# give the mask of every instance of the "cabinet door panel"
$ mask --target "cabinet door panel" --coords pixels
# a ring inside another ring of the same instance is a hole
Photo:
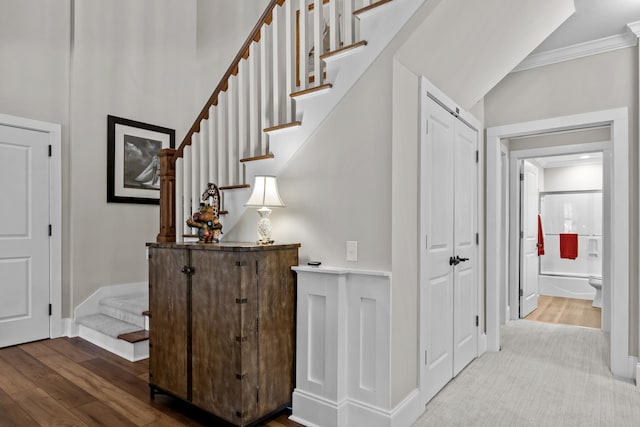
[[[244,394],[250,391],[250,396],[255,400],[256,381],[255,374],[249,371],[243,364],[242,352],[249,350],[249,346],[255,345],[255,333],[246,326],[247,318],[251,317],[255,325],[255,290],[253,295],[247,291],[247,281],[251,279],[251,271],[255,277],[255,263],[252,256],[244,252],[214,252],[195,249],[192,253],[192,264],[196,271],[192,278],[192,353],[193,403],[202,408],[232,423],[241,424],[250,416],[247,406],[251,401]]]
[[[298,264],[298,253],[296,249],[262,252],[259,258],[258,290],[259,310],[259,379],[260,397],[258,405],[258,416],[265,415],[274,409],[290,403],[293,390],[294,366],[294,313],[295,289],[294,274],[289,267]]]
[[[182,267],[188,265],[188,251],[179,249],[172,249],[150,248],[149,271],[149,308],[151,313],[150,324],[150,356],[149,367],[151,383],[183,399],[188,398],[187,371],[187,294],[188,276],[182,272]]]

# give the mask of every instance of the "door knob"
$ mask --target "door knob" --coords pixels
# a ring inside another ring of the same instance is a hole
[[[464,262],[469,260],[469,258],[462,258],[458,256],[456,256],[456,258],[458,261],[459,262]]]
[[[449,264],[455,266],[459,264],[460,262],[459,258],[457,256],[455,257],[450,257]]]

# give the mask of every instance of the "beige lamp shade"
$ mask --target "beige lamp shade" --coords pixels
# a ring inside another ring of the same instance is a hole
[[[244,205],[248,207],[284,207],[285,205],[279,195],[275,176],[256,176],[254,182],[253,191],[249,199]]]

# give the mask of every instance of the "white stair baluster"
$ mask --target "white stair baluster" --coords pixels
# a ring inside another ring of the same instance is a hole
[[[343,6],[342,17],[341,21],[343,26],[340,30],[342,41],[344,46],[348,46],[354,43],[354,39],[353,34],[354,34],[353,25],[354,20],[353,13],[354,9],[353,0],[343,0]]]
[[[217,183],[217,134],[217,115],[216,106],[212,105],[209,108],[208,133],[208,178],[206,182]]]
[[[283,87],[281,82],[280,63],[282,58],[281,45],[281,39],[280,35],[282,26],[281,21],[281,7],[276,6],[273,10],[272,17],[272,22],[270,26],[271,34],[271,41],[272,45],[271,50],[272,80],[272,100],[273,104],[272,109],[272,121],[273,125],[277,125],[282,124],[280,110],[281,102],[281,92]]]
[[[248,91],[249,61],[244,59],[239,62],[238,67],[237,83],[238,98],[238,159],[248,157],[247,150],[249,136],[249,96]],[[239,174],[238,183],[241,184],[245,183],[241,173],[241,168],[239,168]]]
[[[298,80],[297,84],[300,90],[306,89],[308,86],[308,75],[311,70],[308,70],[307,65],[308,63],[307,58],[307,54],[309,50],[308,23],[308,11],[307,0],[299,0],[299,5],[297,15],[297,35],[299,39],[299,43],[296,54],[298,70]]]
[[[192,184],[191,187],[191,191],[192,211],[196,212],[195,211],[199,209],[200,196],[202,192],[200,188],[199,177],[200,179],[200,166],[199,153],[200,153],[198,141],[199,141],[199,133],[195,133],[192,135],[191,154],[191,180]]]
[[[191,146],[185,146],[183,152],[183,211],[181,221],[183,222],[193,214],[192,206],[192,197],[191,166]],[[189,227],[185,227],[185,234],[191,234],[193,230]]]
[[[200,177],[199,179],[201,188],[206,188],[208,182],[209,160],[209,139],[208,134],[209,128],[208,119],[203,119],[200,124],[200,137],[198,142],[200,149]]]
[[[330,43],[329,50],[333,51],[337,50],[340,46],[339,33],[339,19],[338,15],[339,7],[339,1],[329,1],[329,33]]]
[[[323,15],[324,9],[323,4],[323,0],[314,0],[313,27],[313,43],[314,49],[313,60],[313,64],[314,86],[320,86],[323,82],[323,78],[322,71],[323,69],[320,57],[324,52],[324,29],[325,23]]]
[[[273,126],[270,101],[272,85],[271,78],[271,71],[269,65],[271,62],[270,36],[269,25],[263,25],[261,29],[260,52],[260,82],[260,95],[261,99],[260,106],[261,125],[263,129]],[[266,133],[262,132],[259,146],[257,152],[253,155],[263,155],[268,153],[268,137]]]
[[[249,149],[246,155],[248,157],[255,156],[262,137],[263,129],[261,125],[260,118],[260,49],[258,43],[253,42],[250,46],[250,52],[248,60],[249,70]]]
[[[238,94],[237,85],[237,76],[231,75],[228,81],[227,100],[228,137],[227,152],[227,163],[228,181],[229,185],[235,185],[239,183],[238,179],[239,163],[240,159],[238,149],[238,125],[237,98]]]
[[[183,173],[183,158],[181,157],[176,159],[175,168],[175,213],[174,211],[175,218],[176,242],[183,242],[183,237],[185,226],[183,217],[184,209],[184,203],[183,188],[184,184]]]
[[[218,123],[217,121],[218,129],[218,156],[217,160],[218,168],[217,181],[219,186],[224,186],[229,185],[227,171],[227,146],[228,142],[227,123],[227,96],[226,92],[220,92],[218,96],[218,103],[217,107]]]
[[[296,90],[294,85],[295,71],[295,14],[295,7],[298,3],[292,0],[284,2],[285,14],[285,26],[284,30],[285,50],[285,106],[285,117],[283,122],[290,122],[295,120],[294,100],[288,96]]]

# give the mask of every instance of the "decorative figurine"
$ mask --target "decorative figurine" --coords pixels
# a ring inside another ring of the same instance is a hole
[[[222,225],[218,218],[220,197],[218,187],[214,184],[209,182],[207,190],[201,195],[204,202],[211,198],[211,204],[200,203],[199,211],[193,213],[192,217],[187,219],[186,223],[190,227],[198,228],[199,243],[219,243],[220,234],[222,234]]]

